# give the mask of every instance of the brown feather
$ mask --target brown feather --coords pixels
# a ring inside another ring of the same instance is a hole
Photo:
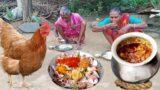
[[[2,65],[4,70],[9,74],[14,75],[19,74],[19,60],[14,59],[7,57],[3,56],[5,57],[2,57]]]
[[[17,31],[13,26],[5,22],[1,19],[0,20],[0,26],[1,40],[1,44],[4,50],[4,57],[2,58],[3,60],[2,62],[4,70],[9,74],[13,75],[14,74],[18,74],[18,73],[24,76],[32,73],[39,69],[42,65],[45,56],[46,50],[46,38],[41,36],[40,30],[41,32],[41,27],[35,32],[31,39],[28,40],[19,33]],[[12,71],[11,67],[14,67]]]

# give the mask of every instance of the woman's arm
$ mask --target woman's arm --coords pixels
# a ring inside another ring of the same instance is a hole
[[[94,32],[100,32],[104,30],[105,30],[105,26],[101,27],[97,26],[94,26],[92,30]]]
[[[147,27],[148,26],[147,23],[140,19],[133,16],[130,16],[129,20],[130,28],[135,29],[142,29]]]
[[[128,24],[119,30],[119,33],[123,34],[129,32],[129,30],[134,29],[142,29],[147,27],[148,25],[144,22],[140,23],[134,24]]]
[[[82,38],[83,34],[85,34],[86,27],[86,23],[83,19],[81,23],[81,28],[80,33],[77,44],[80,44],[80,42]]]
[[[145,23],[147,22],[141,22],[143,23],[134,24],[130,24],[130,28],[137,29],[142,29],[147,27],[149,26]]]
[[[93,27],[92,31],[95,32],[97,32],[109,29],[117,28],[118,25],[114,23],[108,23],[110,24],[106,24],[106,25],[101,27],[97,26]]]
[[[64,33],[62,28],[58,27],[56,27],[56,31],[55,29],[57,36],[58,39],[59,37],[59,33],[61,37],[66,40]]]
[[[110,20],[110,18],[108,17],[106,18],[100,22],[95,26],[93,27],[92,31],[95,32],[99,32],[104,30],[108,28],[110,23],[111,23]]]

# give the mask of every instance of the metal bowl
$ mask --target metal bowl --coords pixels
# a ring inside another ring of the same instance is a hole
[[[123,81],[130,83],[140,83],[145,82],[147,81],[155,75],[159,69],[160,63],[160,59],[157,53],[158,49],[157,50],[157,45],[154,39],[151,37],[143,33],[137,32],[133,32],[131,33],[125,34],[119,37],[113,42],[111,52],[112,50],[112,56],[113,54],[112,58],[111,63],[113,73],[117,76],[117,78]],[[123,60],[117,55],[117,50],[116,52],[117,46],[121,41],[127,38],[129,38],[130,37],[139,37],[143,38],[147,40],[151,43],[152,48],[152,52],[150,56],[144,61],[139,63],[130,63]]]
[[[63,52],[68,51],[73,49],[73,45],[69,44],[62,44],[54,46],[49,46],[49,49],[52,49]]]
[[[130,66],[119,63],[113,58],[112,57],[111,64],[113,73],[117,76],[117,78],[123,81],[130,83],[142,83],[146,82],[152,78],[157,72],[159,69],[160,65],[160,61],[159,61],[160,59],[158,55],[158,53],[150,62],[144,65],[138,66],[134,67],[136,66]]]
[[[67,87],[62,85],[58,82],[57,83],[55,76],[56,78],[55,74],[56,76],[55,72],[56,74],[55,68],[56,64],[56,60],[59,55],[55,57],[54,56],[53,61],[52,59],[48,68],[48,72],[53,82],[57,85],[63,88],[68,89],[72,89],[72,87],[68,87],[67,85]],[[101,65],[98,61],[94,59],[92,55],[88,53],[80,51],[69,51],[64,53],[70,55],[75,55],[75,53],[79,53],[81,55],[79,56],[84,56],[84,55],[88,57],[92,57],[94,61],[98,62],[97,63],[97,71],[100,77],[98,83],[100,81],[103,74],[103,69]]]

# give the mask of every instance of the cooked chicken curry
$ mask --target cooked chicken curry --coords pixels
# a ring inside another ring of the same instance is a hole
[[[139,63],[144,61],[150,56],[152,52],[151,43],[147,40],[143,38],[137,37],[130,37],[132,38],[128,38],[120,42],[118,46],[117,47],[117,53],[120,58],[130,63]]]

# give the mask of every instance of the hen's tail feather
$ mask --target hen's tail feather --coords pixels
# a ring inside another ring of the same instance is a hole
[[[0,19],[0,28],[2,28],[5,21],[1,18]]]
[[[24,37],[19,33],[17,31],[12,25],[12,24],[7,23],[6,21],[1,18],[0,19],[0,45],[1,47],[5,46],[5,48],[8,43],[9,41],[9,44],[11,40],[12,41],[16,40],[18,40],[14,38],[19,38],[17,39],[22,38]],[[4,45],[3,46],[4,42],[3,44],[4,41],[6,44]],[[8,41],[7,43],[6,40],[6,39],[8,40],[10,40]],[[3,40],[1,39],[2,37],[3,39]],[[6,38],[5,40],[4,38]]]
[[[10,23],[8,21],[2,18],[0,18],[0,33],[2,29],[7,23]]]
[[[1,45],[1,34],[3,26],[4,21],[1,17],[0,20],[0,47]]]

